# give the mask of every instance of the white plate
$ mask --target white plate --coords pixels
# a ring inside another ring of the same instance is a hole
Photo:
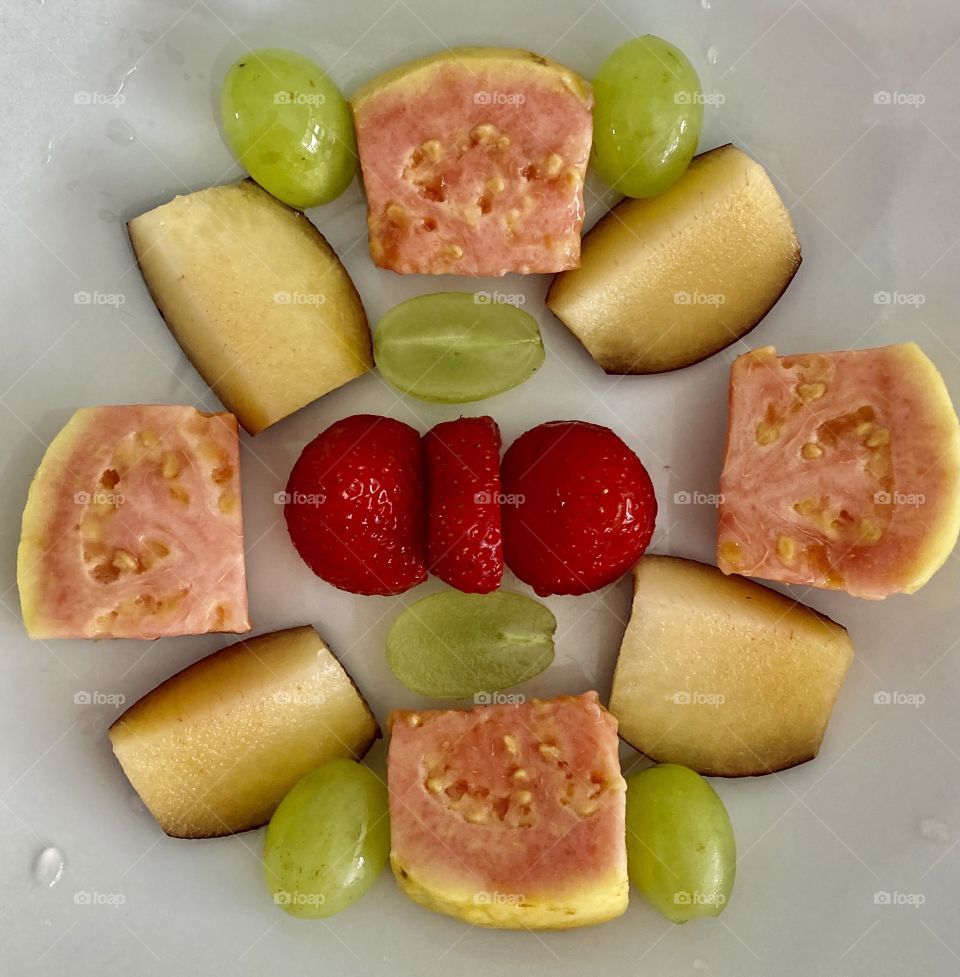
[[[489,933],[428,912],[401,897],[387,871],[364,901],[330,921],[296,921],[274,909],[260,882],[260,831],[217,841],[168,840],[136,803],[103,733],[118,711],[108,704],[74,704],[80,692],[136,698],[177,669],[228,642],[218,636],[139,643],[29,642],[19,620],[13,565],[22,504],[45,445],[78,405],[147,401],[217,404],[163,326],[133,264],[123,221],[175,194],[238,175],[211,119],[211,84],[245,43],[295,45],[320,60],[347,92],[380,70],[448,44],[491,43],[534,47],[591,76],[608,51],[634,33],[660,33],[688,52],[720,107],[708,109],[703,148],[733,140],[766,164],[797,221],[805,263],[784,298],[747,341],[797,352],[918,339],[960,399],[956,298],[958,247],[960,8],[947,2],[874,7],[849,0],[689,0],[657,3],[380,0],[47,3],[1,7],[0,72],[6,110],[0,158],[3,330],[0,358],[3,535],[0,689],[0,970],[9,975],[307,974],[624,975],[951,975],[960,967],[956,906],[960,827],[960,684],[955,647],[959,627],[960,562],[954,557],[919,595],[875,604],[817,591],[804,599],[849,626],[858,651],[818,760],[778,776],[716,783],[731,812],[741,850],[735,896],[721,919],[674,928],[635,896],[625,917],[603,927],[560,934]],[[584,418],[616,428],[648,463],[662,506],[655,550],[711,560],[715,513],[706,505],[675,505],[675,492],[715,492],[724,430],[727,369],[735,348],[676,375],[607,379],[542,305],[545,277],[477,283],[476,287],[522,295],[542,325],[549,358],[533,381],[479,406],[499,419],[507,442],[542,419]],[[436,587],[432,582],[399,599],[344,596],[316,580],[293,554],[273,499],[304,443],[334,419],[358,411],[390,413],[424,429],[456,411],[399,398],[371,373],[244,444],[243,473],[252,615],[258,632],[313,621],[338,651],[379,714],[416,701],[390,675],[383,659],[384,632],[400,606]],[[605,695],[630,596],[623,582],[595,596],[548,601],[560,620],[558,663],[525,690],[550,693],[596,685]],[[397,276],[373,269],[365,247],[362,195],[355,184],[341,199],[312,215],[353,274],[373,321],[401,298],[463,283]],[[32,863],[46,844],[63,849],[66,871],[52,889],[35,882]],[[880,692],[925,696],[921,705],[876,704]],[[122,304],[76,304],[82,292],[122,297]],[[605,209],[593,183],[591,219]]]

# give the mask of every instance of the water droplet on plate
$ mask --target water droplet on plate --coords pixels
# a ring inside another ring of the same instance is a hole
[[[118,219],[116,214],[114,212],[107,209],[102,209],[98,211],[98,218],[102,221],[108,223],[116,223]]]
[[[137,71],[138,66],[135,62],[132,66],[127,62],[123,62],[115,67],[109,74],[107,86],[110,90],[112,100],[116,102],[123,102],[122,96],[127,82],[132,75]]]
[[[96,17],[96,22],[97,26],[104,27],[108,26],[110,22],[109,19],[101,15]]]
[[[926,818],[921,821],[920,826],[921,834],[925,837],[933,841],[940,843],[948,843],[953,839],[948,825],[942,820],[935,818]]]
[[[122,119],[113,119],[106,126],[105,131],[108,138],[119,145],[131,145],[136,139],[135,129]]]
[[[717,47],[711,44],[706,53],[706,57],[709,64],[714,65],[718,63],[719,57],[719,51]]]
[[[65,865],[65,859],[62,852],[54,846],[48,846],[41,851],[37,857],[34,866],[34,876],[38,884],[47,887],[53,887],[62,877]]]
[[[702,9],[706,11],[710,10],[712,5],[710,0],[701,0],[701,5]]]
[[[76,189],[80,187],[80,181],[75,179],[70,181],[66,184],[66,188],[69,192]]]

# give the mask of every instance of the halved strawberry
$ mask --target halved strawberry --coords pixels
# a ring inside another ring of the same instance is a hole
[[[412,587],[426,579],[425,506],[421,443],[418,431],[396,420],[376,415],[354,415],[333,424],[305,447],[289,477],[285,502],[285,516],[291,540],[304,561],[319,576],[336,587],[358,594],[397,594]]]
[[[657,509],[653,487],[646,470],[634,452],[610,429],[579,421],[554,421],[532,428],[513,443],[504,456],[502,474],[505,497],[511,502],[503,508],[503,528],[506,562],[516,576],[531,586],[539,595],[588,593],[614,581],[636,563],[651,540]]]
[[[492,418],[485,416],[440,423],[423,437],[428,489],[428,560],[430,571],[451,586],[468,593],[487,593],[499,587],[503,570],[501,531],[499,452],[501,442],[499,430]]]

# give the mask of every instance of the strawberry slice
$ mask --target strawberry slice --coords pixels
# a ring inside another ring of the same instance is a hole
[[[405,591],[426,579],[425,504],[421,442],[418,432],[402,422],[376,415],[352,415],[333,424],[305,447],[289,476],[285,500],[285,516],[290,537],[302,559],[319,576],[336,587],[355,593],[387,595]]]
[[[440,423],[423,437],[428,487],[428,561],[431,572],[450,585],[466,593],[487,593],[499,587],[503,571],[501,532],[499,450],[501,442],[499,430],[492,418],[485,416]]]
[[[611,583],[637,562],[651,540],[657,508],[651,479],[636,454],[610,429],[580,421],[553,421],[531,429],[514,442],[504,456],[502,474],[504,495],[511,503],[503,506],[503,528],[506,563],[518,578],[530,585],[539,595],[587,593]]]

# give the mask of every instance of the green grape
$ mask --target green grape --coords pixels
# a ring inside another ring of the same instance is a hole
[[[461,403],[480,400],[509,389],[525,381],[542,365],[545,355],[536,319],[512,304],[503,304],[487,293],[445,292],[418,296],[396,305],[380,321],[374,335],[374,357],[381,374],[398,389],[423,400],[444,403]]]
[[[271,194],[292,207],[303,209],[329,202],[344,192],[356,172],[356,145],[351,109],[331,79],[316,64],[294,52],[276,49],[263,49],[241,57],[228,71],[221,87],[221,114],[228,145],[252,178]]]
[[[348,907],[365,894],[387,861],[390,845],[387,792],[385,786],[368,768],[350,759],[332,761],[306,775],[289,791],[275,811],[267,829],[263,857],[266,883],[276,903],[293,916],[308,918],[327,917]]]
[[[721,800],[704,778],[689,768],[672,764],[660,764],[630,777],[627,783],[626,810],[628,869],[630,880],[663,915],[674,922],[681,923],[697,917],[718,915],[728,902],[734,884],[736,864],[735,840],[728,814]]]
[[[485,594],[467,594],[454,591],[446,591],[419,599],[400,614],[391,627],[387,639],[387,659],[394,674],[412,691],[435,698],[465,698],[484,691],[495,692],[523,682],[544,670],[552,662],[554,655],[553,637],[558,623],[551,611],[541,603],[523,595],[502,591]]]
[[[683,53],[665,40],[653,35],[645,35],[633,39],[615,50],[603,64],[593,83],[595,98],[592,162],[600,176],[614,188],[631,197],[649,197],[662,193],[682,175],[696,151],[703,117],[702,93],[696,71]]]

